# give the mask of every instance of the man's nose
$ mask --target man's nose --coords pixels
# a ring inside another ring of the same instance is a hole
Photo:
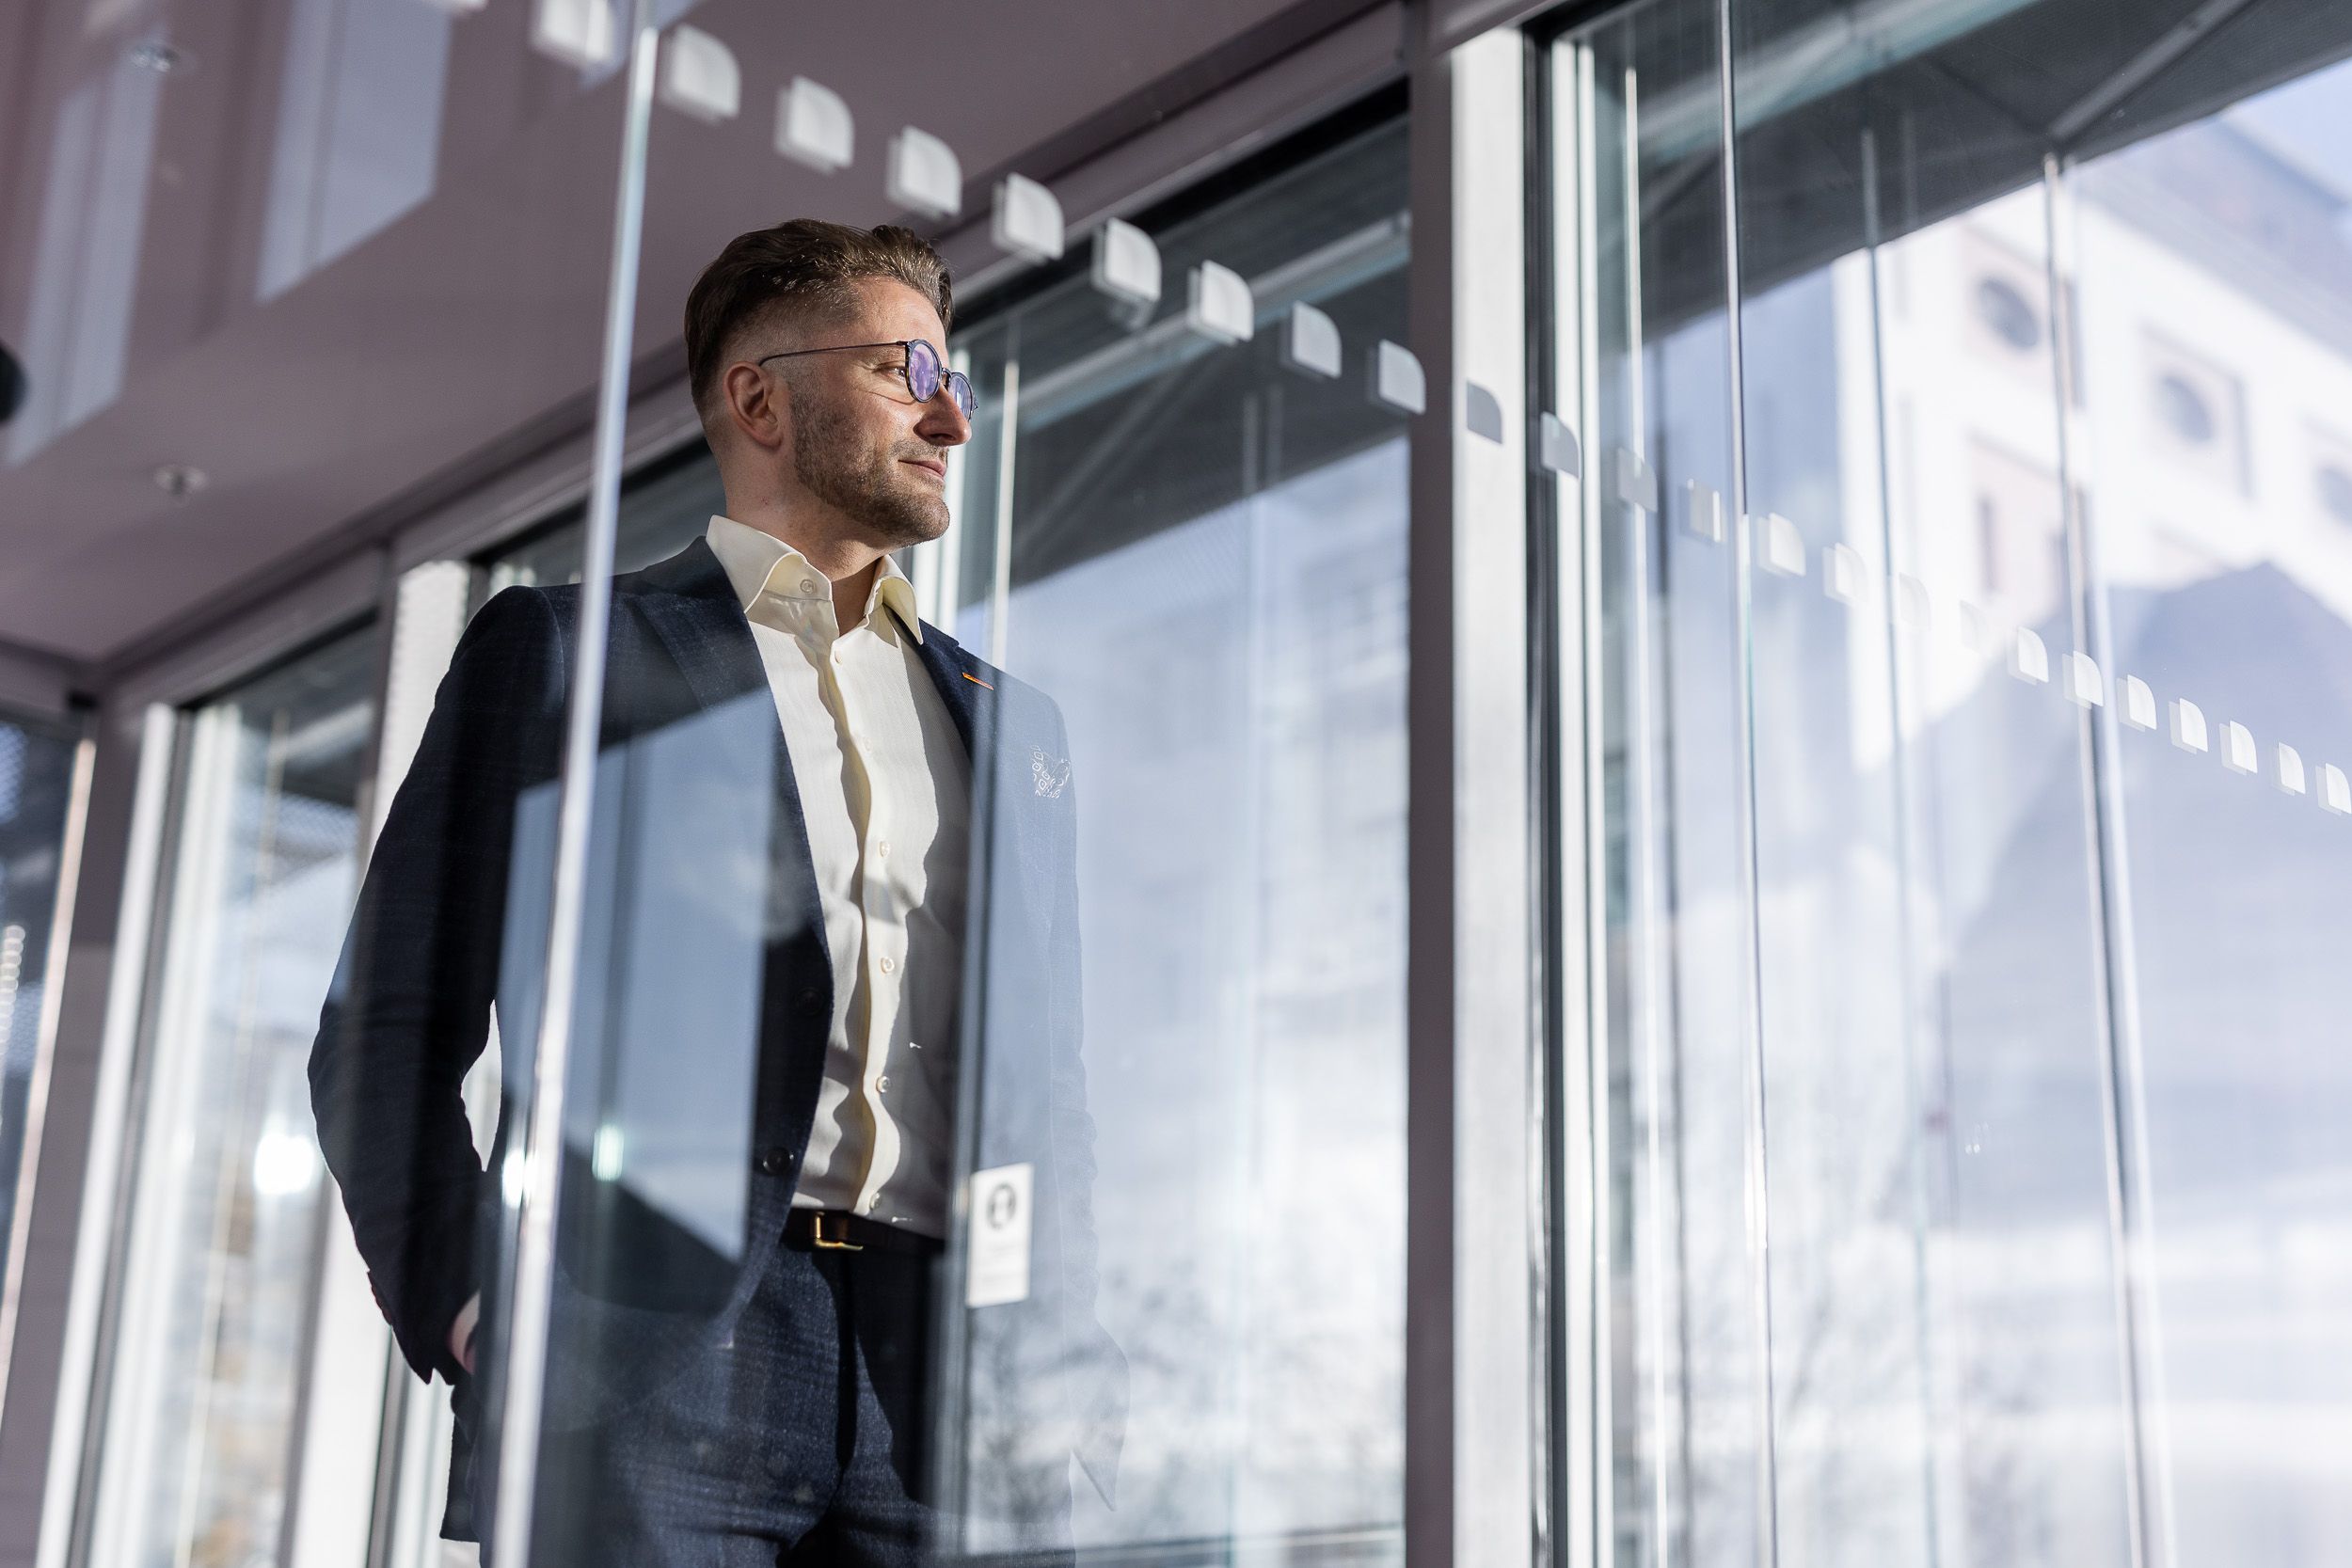
[[[936,445],[956,446],[967,443],[971,436],[971,422],[955,403],[947,388],[944,387],[924,405],[923,417],[918,422],[917,433]]]

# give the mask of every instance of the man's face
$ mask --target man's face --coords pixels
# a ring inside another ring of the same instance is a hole
[[[804,333],[796,349],[877,341],[889,346],[772,362],[786,376],[792,412],[791,460],[795,477],[804,488],[846,518],[865,543],[891,551],[942,535],[950,522],[946,496],[946,451],[970,438],[970,425],[945,390],[919,405],[913,402],[896,341],[924,339],[945,353],[946,334],[935,308],[919,293],[893,280],[861,279],[856,313],[837,324]]]

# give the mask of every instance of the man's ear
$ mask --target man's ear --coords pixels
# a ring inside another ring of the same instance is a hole
[[[725,421],[755,446],[766,450],[776,450],[789,440],[792,420],[789,395],[779,377],[771,379],[749,362],[731,365],[723,378],[720,389]]]

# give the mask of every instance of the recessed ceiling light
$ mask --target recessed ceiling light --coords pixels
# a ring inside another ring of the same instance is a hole
[[[153,473],[153,481],[159,489],[175,499],[183,499],[205,488],[209,483],[209,477],[203,470],[188,465],[167,464],[158,467]]]
[[[164,75],[187,68],[193,63],[192,57],[183,50],[159,40],[150,40],[135,45],[129,52],[129,58],[133,64]]]

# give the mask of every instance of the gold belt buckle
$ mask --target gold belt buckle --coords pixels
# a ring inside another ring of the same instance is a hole
[[[858,1251],[863,1249],[862,1245],[844,1240],[848,1216],[820,1210],[812,1214],[812,1240],[814,1246],[824,1249]],[[834,1235],[828,1237],[827,1232],[829,1219],[839,1227]]]

